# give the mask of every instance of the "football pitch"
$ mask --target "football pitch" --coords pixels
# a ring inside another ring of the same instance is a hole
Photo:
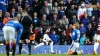
[[[24,54],[20,55],[14,55],[17,56],[100,56],[100,54],[98,55],[86,54],[88,55],[72,55],[60,54],[33,54],[31,55]],[[7,56],[4,54],[0,54],[0,56]],[[11,54],[10,56],[12,56]]]

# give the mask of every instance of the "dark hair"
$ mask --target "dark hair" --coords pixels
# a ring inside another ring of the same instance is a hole
[[[18,17],[16,16],[20,13],[16,12],[14,16],[14,17]]]

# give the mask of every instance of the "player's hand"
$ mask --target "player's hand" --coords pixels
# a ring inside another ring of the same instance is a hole
[[[72,33],[68,34],[71,36],[72,36]]]

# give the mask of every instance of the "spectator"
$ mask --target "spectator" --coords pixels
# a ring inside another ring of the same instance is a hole
[[[18,5],[18,9],[21,8],[22,8],[22,0],[18,0],[17,5]]]
[[[96,25],[98,24],[99,20],[99,19],[94,16],[92,16],[92,18],[91,22],[93,30],[96,30]]]
[[[69,19],[70,21],[69,20],[70,24],[75,24],[73,23],[79,22],[75,14],[74,16],[73,14],[72,19]]]
[[[66,1],[65,6],[67,6],[67,9],[71,9],[72,1],[71,0],[67,0],[67,3]]]
[[[60,45],[64,45],[68,44],[68,39],[66,35],[66,31],[65,30],[61,32],[60,41]]]
[[[17,0],[12,0],[14,1],[10,1],[13,2],[8,6],[11,8],[9,8],[11,12],[14,7],[15,11],[19,10],[18,9],[18,7],[16,1]]]
[[[2,33],[3,23],[2,22],[4,18],[2,11],[1,9],[0,11],[0,43],[2,46],[2,42],[4,41],[3,31]]]
[[[25,6],[24,10],[31,16],[31,10],[30,6],[29,1],[26,0],[25,2]]]
[[[13,7],[10,14],[11,19],[12,18],[14,18],[15,14],[15,9]]]
[[[65,16],[65,11],[63,6],[62,5],[59,11],[58,10],[59,18],[59,19],[63,18],[64,14]]]
[[[57,35],[55,30],[52,30],[51,34],[49,35],[54,44],[58,44],[60,42],[58,41],[60,37],[58,36],[60,35]]]
[[[92,16],[92,10],[93,12],[92,4],[90,2],[87,6],[87,9],[86,10],[89,18],[93,17]]]
[[[72,24],[69,24],[69,26],[66,30],[66,34],[68,41],[67,39],[67,44],[71,44],[72,42],[71,36],[70,35],[72,32]]]
[[[62,32],[60,31],[65,30],[65,26],[63,25],[61,20],[59,20],[59,22],[58,27],[57,27],[59,32]]]
[[[23,9],[21,8],[19,8],[19,11],[17,12],[19,12],[21,17],[22,17]]]
[[[5,0],[0,0],[0,11],[1,9],[4,14],[5,14],[7,10],[6,6],[7,8],[7,2],[9,1]]]
[[[40,10],[41,8],[38,0],[34,0],[32,4],[32,9],[33,13],[36,12],[37,12],[38,16],[40,16]]]
[[[8,12],[6,12],[5,17],[3,20],[3,24],[7,23],[7,22],[13,18],[10,17],[10,13]]]
[[[87,37],[85,44],[85,45],[89,45],[92,44],[88,38]]]
[[[81,38],[80,39],[80,44],[83,45],[85,44],[86,39],[86,35],[87,34],[83,33]]]
[[[61,18],[62,23],[66,28],[67,30],[69,22],[68,17],[67,19],[65,14],[62,19]]]
[[[53,14],[53,19],[50,20],[50,26],[54,26],[52,27],[57,28],[58,24],[59,21],[56,13]]]
[[[53,7],[53,11],[58,14],[58,4],[59,3],[55,2]]]
[[[43,14],[42,19],[40,22],[40,26],[44,29],[43,30],[44,33],[47,29],[48,28],[49,28],[50,23],[49,22],[46,18],[46,14]]]
[[[92,12],[92,16],[93,15],[98,18],[99,17],[97,8],[95,7]]]
[[[4,15],[1,9],[0,12],[0,22],[2,22],[4,18]]]
[[[53,0],[49,0],[48,3],[49,1],[48,6],[50,9],[51,10],[52,10],[53,4]],[[50,10],[50,12],[51,12],[51,11]]]
[[[63,0],[59,0],[59,4],[58,5],[59,7],[64,6],[64,1]]]
[[[34,12],[33,22],[34,28],[40,27],[39,26],[39,22],[40,24],[39,20],[40,21],[38,17],[37,18],[37,14],[38,13]]]
[[[87,29],[89,23],[91,22],[86,13],[84,16],[84,18],[82,18],[81,22],[83,23],[85,28]]]
[[[78,12],[78,17],[77,15],[78,19],[78,20],[83,19],[81,18],[85,16],[84,15],[86,12],[85,4],[83,4],[79,7]]]
[[[72,4],[71,9],[69,9],[67,13],[68,13],[68,18],[72,18],[73,15],[77,15],[77,12],[75,8],[75,5],[73,5]]]
[[[88,28],[87,29],[86,34],[91,43],[92,43],[94,34],[94,31],[91,24],[92,23],[88,24]]]
[[[86,28],[85,28],[83,23],[82,22],[79,29],[82,37],[83,35],[81,34],[86,33]]]
[[[35,39],[35,43],[39,43],[38,44],[42,41],[43,36],[44,32],[43,34],[43,28],[41,27],[39,27],[39,30],[36,35]]]
[[[44,5],[42,9],[42,14],[44,14],[49,15],[51,10],[50,9],[49,5],[48,7],[48,2],[46,1],[44,1]]]
[[[0,21],[0,45],[4,45],[4,36],[2,31],[3,25],[2,21],[1,23]]]
[[[97,11],[99,18],[100,16],[100,4],[98,9],[97,7]]]

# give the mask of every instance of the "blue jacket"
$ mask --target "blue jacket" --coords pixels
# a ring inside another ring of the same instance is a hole
[[[49,36],[54,43],[55,44],[57,44],[58,40],[60,37],[56,34],[50,34]]]
[[[87,19],[83,18],[82,18],[81,22],[83,23],[85,28],[87,29],[89,22],[90,24],[90,19],[88,17]]]

